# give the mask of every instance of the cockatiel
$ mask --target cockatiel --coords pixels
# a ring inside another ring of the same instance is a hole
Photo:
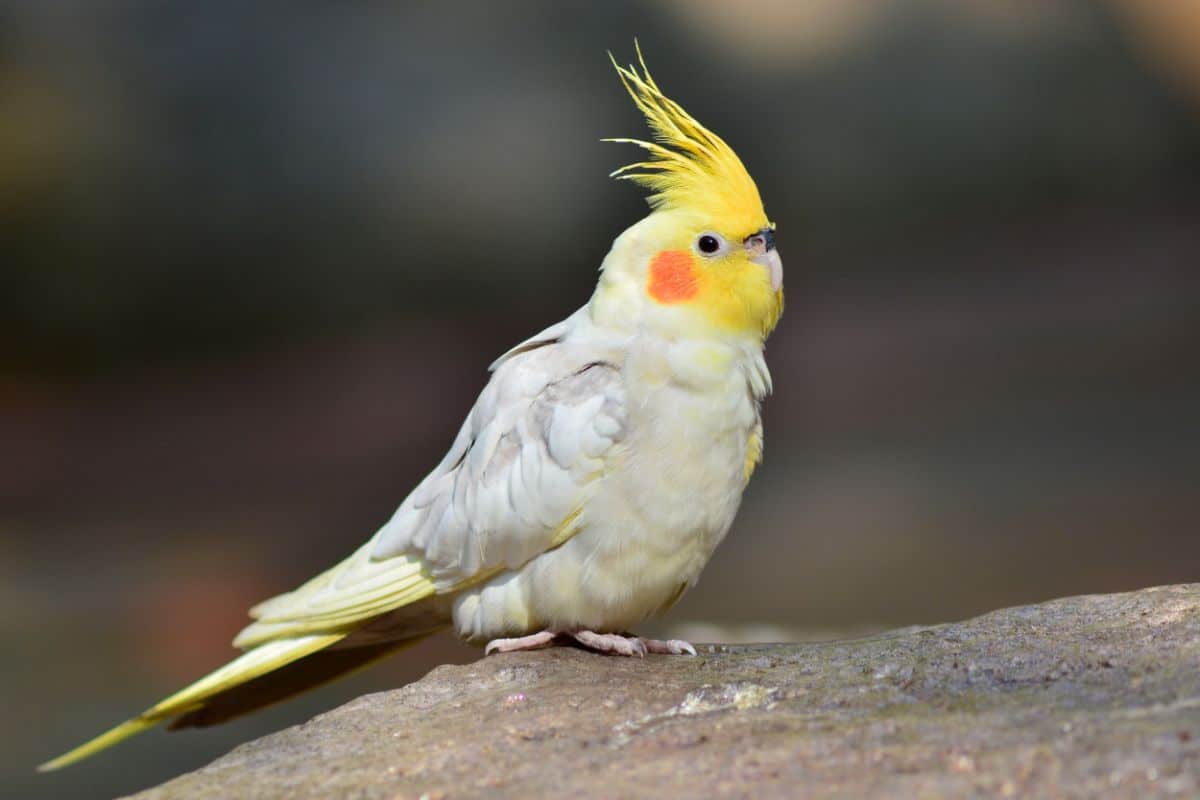
[[[254,620],[233,642],[245,652],[235,660],[101,736],[41,766],[43,770],[62,768],[168,719],[173,729],[214,724],[301,692],[448,627],[490,653],[536,648],[567,638],[598,652],[627,655],[696,653],[688,642],[640,639],[625,632],[674,604],[695,581],[734,519],[745,486],[763,453],[760,403],[772,388],[763,350],[783,308],[781,260],[756,185],[731,147],[664,95],[651,77],[638,50],[640,68],[613,66],[654,133],[653,140],[611,139],[640,146],[649,156],[612,174],[650,189],[651,214],[618,236],[604,261],[597,287],[585,307],[508,351],[492,364],[489,380],[444,459],[407,497],[391,519],[351,557],[296,589],[261,603],[249,612]]]

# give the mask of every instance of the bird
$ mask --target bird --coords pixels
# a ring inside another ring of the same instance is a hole
[[[583,308],[505,352],[489,366],[490,377],[442,461],[407,496],[391,518],[355,553],[297,588],[252,607],[250,624],[233,640],[242,655],[118,726],[38,767],[42,772],[68,766],[162,722],[175,729],[212,725],[275,703],[364,666],[447,628],[492,655],[564,643],[615,656],[697,653],[688,641],[643,639],[628,632],[671,607],[694,583],[733,523],[746,485],[763,455],[762,403],[773,387],[764,356],[765,342],[784,310],[782,261],[757,186],[733,149],[660,90],[635,39],[637,64],[621,65],[608,53],[618,77],[652,132],[650,139],[604,139],[642,148],[642,159],[610,174],[648,190],[649,214],[617,236],[603,261],[595,290]]]

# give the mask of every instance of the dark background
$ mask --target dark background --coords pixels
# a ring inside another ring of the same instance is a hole
[[[305,700],[211,731],[147,735],[61,774],[33,776],[33,765],[101,731],[223,662],[248,606],[333,563],[367,538],[446,448],[500,351],[585,303],[610,240],[647,211],[637,189],[604,177],[637,153],[599,138],[645,134],[604,53],[630,60],[636,34],[662,87],[735,147],[759,183],[784,253],[789,308],[767,349],[777,388],[766,409],[767,450],[734,529],[697,587],[659,627],[711,640],[802,638],[945,620],[1071,593],[1114,591],[1200,578],[1200,374],[1200,13],[1194,3],[808,1],[469,4],[74,2],[0,2],[0,702],[0,790],[15,797],[97,797],[132,791],[204,763],[239,742],[478,652],[441,638]]]

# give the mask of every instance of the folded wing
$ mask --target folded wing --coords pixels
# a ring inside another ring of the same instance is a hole
[[[625,395],[617,357],[589,344],[563,340],[569,329],[569,319],[512,350],[493,365],[494,373],[442,462],[423,480],[376,535],[349,558],[295,590],[257,605],[250,613],[256,620],[234,641],[238,647],[252,647],[283,637],[349,631],[380,615],[436,595],[451,593],[520,565],[569,538],[584,521],[583,511],[595,484],[626,433]]]

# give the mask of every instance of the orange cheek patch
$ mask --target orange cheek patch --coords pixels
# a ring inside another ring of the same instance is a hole
[[[669,304],[690,300],[697,294],[698,289],[692,253],[685,251],[663,251],[654,257],[650,264],[647,290],[650,296],[660,303]]]

